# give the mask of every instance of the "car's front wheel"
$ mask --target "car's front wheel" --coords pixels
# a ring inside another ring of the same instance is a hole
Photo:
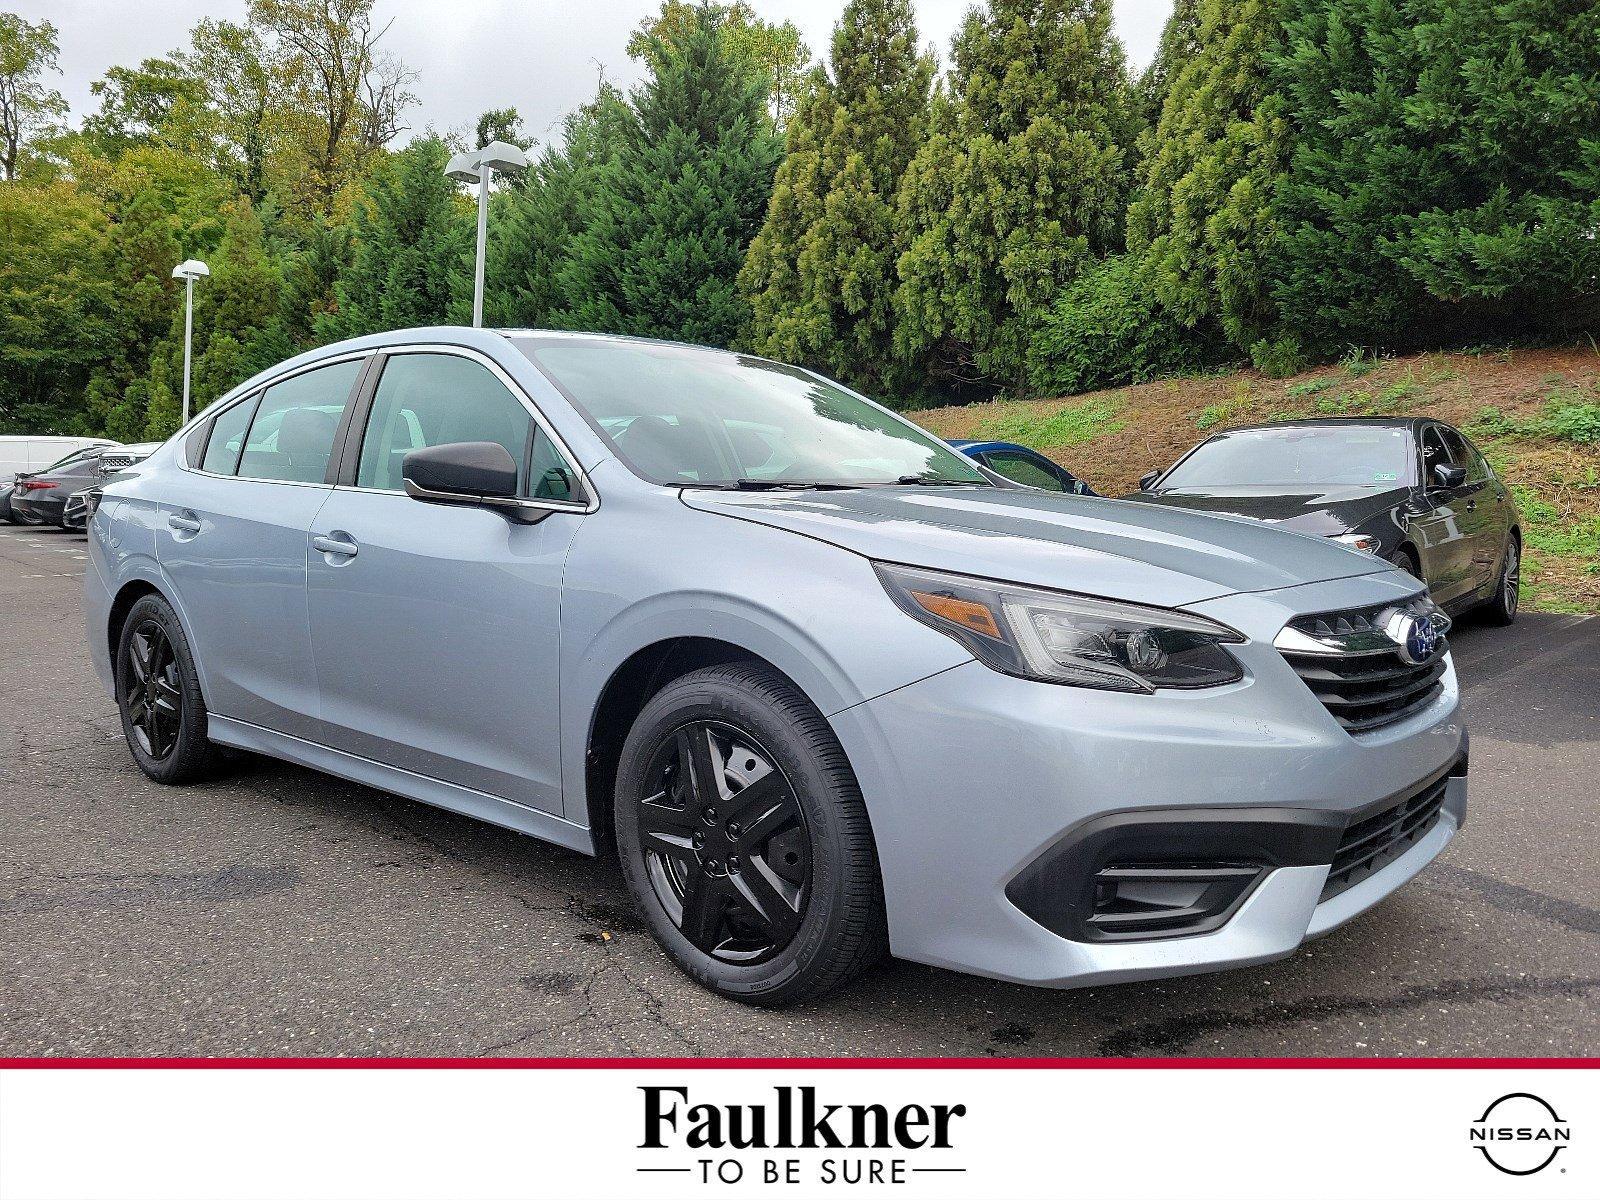
[[[886,942],[881,887],[871,830],[857,783],[835,736],[819,712],[783,677],[764,665],[737,663],[702,669],[671,682],[648,702],[623,745],[614,803],[617,842],[627,886],[658,941],[685,974],[724,996],[753,1004],[777,1006],[813,999],[849,981],[882,955]]]
[[[1514,534],[1508,539],[1494,595],[1484,603],[1483,610],[1485,616],[1492,624],[1509,625],[1515,621],[1520,601],[1520,577],[1521,555],[1520,542]]]
[[[164,598],[153,594],[140,598],[130,610],[121,630],[116,661],[117,696],[125,736],[136,763],[149,778],[165,784],[186,784],[208,776],[217,761],[217,750],[207,738],[207,715],[190,649],[176,614]]]

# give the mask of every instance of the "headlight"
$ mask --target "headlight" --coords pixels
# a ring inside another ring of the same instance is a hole
[[[892,599],[908,615],[959,642],[990,668],[1023,678],[1113,690],[1150,693],[1159,688],[1203,688],[1235,682],[1244,677],[1240,664],[1221,644],[1245,642],[1243,635],[1225,625],[1191,614],[877,562],[874,567]]]
[[[1356,550],[1374,554],[1378,552],[1380,544],[1379,539],[1371,535],[1359,534],[1345,534],[1341,535],[1330,535],[1329,539]]]

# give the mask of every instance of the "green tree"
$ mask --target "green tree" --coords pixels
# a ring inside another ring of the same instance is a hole
[[[1314,356],[1334,355],[1351,343],[1400,347],[1571,326],[1596,319],[1600,283],[1600,7],[1581,0],[1322,0],[1287,21],[1287,50],[1277,67],[1277,87],[1284,92],[1293,147],[1289,173],[1278,193],[1280,237],[1274,240],[1273,297],[1279,311],[1279,338]]]
[[[920,364],[940,387],[1021,387],[1031,333],[1060,290],[1101,257],[1121,247],[1134,117],[1122,49],[1111,33],[1110,0],[995,0],[969,12],[954,41],[949,100],[936,106],[931,132],[905,173],[898,200],[898,217],[911,239],[898,265],[896,348],[907,363]]]
[[[1261,252],[1271,237],[1273,196],[1284,170],[1287,148],[1283,105],[1268,76],[1282,39],[1277,0],[1197,0],[1193,52],[1175,65],[1162,111],[1144,142],[1138,193],[1129,208],[1127,242],[1145,284],[1180,327],[1221,327],[1233,342],[1248,349],[1271,319]]]
[[[0,321],[0,433],[97,433],[85,408],[84,395],[90,376],[116,337],[113,316],[119,299],[107,275],[106,214],[98,200],[70,182],[54,182],[35,186],[12,182],[0,185]]]
[[[490,325],[528,327],[563,327],[570,300],[561,282],[576,241],[602,201],[603,187],[633,120],[625,98],[615,88],[602,84],[595,98],[564,118],[561,136],[542,152],[520,183],[493,195],[486,261],[485,319]]]
[[[1200,10],[1202,0],[1175,0],[1174,4],[1151,62],[1137,80],[1137,100],[1143,127],[1153,127],[1160,117],[1173,81],[1182,66],[1200,53]]]
[[[749,312],[735,282],[748,245],[759,228],[782,147],[762,109],[766,80],[728,52],[718,9],[700,5],[691,24],[669,40],[652,34],[645,57],[651,74],[634,93],[631,114],[613,162],[604,168],[595,206],[561,274],[567,304],[562,322],[571,326],[726,345],[737,335]]]
[[[752,245],[741,280],[752,305],[750,343],[758,352],[811,365],[874,392],[891,384],[895,263],[902,246],[894,217],[895,197],[903,174],[925,133],[933,64],[919,49],[911,0],[850,0],[834,31],[829,73],[820,75],[789,126],[788,151],[778,174],[764,227]]]
[[[769,118],[781,128],[793,112],[799,90],[810,60],[810,52],[792,21],[774,25],[761,19],[747,0],[734,0],[730,3],[709,3],[705,0],[664,0],[659,14],[641,21],[629,38],[626,53],[654,68],[656,54],[676,51],[694,31],[700,18],[696,10],[709,7],[715,16],[728,54],[746,70],[760,75],[765,81]]]
[[[22,154],[30,139],[43,131],[50,119],[64,114],[68,107],[60,94],[45,84],[47,74],[59,74],[57,30],[50,21],[31,23],[12,13],[0,12],[0,177],[8,181],[16,179]]]
[[[329,340],[406,327],[443,323],[450,311],[452,274],[471,250],[473,231],[462,197],[443,173],[450,152],[441,138],[421,138],[375,165],[355,208],[351,225],[353,244],[350,266],[336,283],[337,308],[316,320],[317,336]]]

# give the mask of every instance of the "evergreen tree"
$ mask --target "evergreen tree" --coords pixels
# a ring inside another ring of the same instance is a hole
[[[830,75],[819,75],[791,124],[788,154],[780,171],[762,233],[752,245],[742,282],[753,304],[750,343],[761,353],[810,364],[869,391],[889,385],[896,259],[903,248],[894,217],[894,201],[901,179],[925,132],[933,64],[919,49],[911,0],[850,0],[833,34]]]
[[[614,162],[631,119],[625,98],[614,88],[603,84],[595,98],[564,119],[560,142],[545,149],[521,182],[493,196],[486,261],[485,320],[500,327],[562,327],[569,301],[560,281],[576,240],[601,201],[602,179]]]
[[[590,220],[576,239],[560,280],[568,306],[560,318],[568,326],[728,345],[747,319],[748,311],[735,280],[769,197],[781,146],[763,109],[767,80],[731,56],[721,35],[719,11],[700,5],[689,27],[675,31],[672,41],[648,35],[649,78],[634,92],[632,117],[625,126],[615,159],[604,168]]]
[[[945,386],[1020,387],[1031,333],[1060,290],[1106,253],[1120,249],[1134,119],[1122,48],[1111,34],[1110,0],[991,0],[986,8],[971,10],[954,41],[949,103],[936,106],[933,129],[903,176],[897,216],[911,239],[899,262],[896,345],[906,361],[923,364]]]
[[[454,185],[443,173],[449,153],[444,141],[432,136],[415,141],[377,166],[357,202],[351,226],[353,248],[350,266],[336,284],[337,308],[316,320],[316,334],[325,341],[400,328],[443,323],[450,312],[452,272],[472,250],[473,227]]]
[[[1175,0],[1173,9],[1165,25],[1153,59],[1137,80],[1137,100],[1142,124],[1147,130],[1155,125],[1160,117],[1174,78],[1184,65],[1200,53],[1200,14],[1201,0]]]
[[[1277,69],[1277,85],[1286,95],[1293,149],[1289,174],[1279,192],[1281,234],[1272,266],[1281,340],[1294,340],[1309,355],[1333,355],[1351,343],[1405,347],[1538,328],[1557,329],[1600,316],[1600,205],[1600,8],[1587,0],[1323,0],[1287,22],[1288,48]]]
[[[1166,101],[1153,130],[1145,138],[1139,191],[1128,212],[1128,250],[1137,259],[1143,283],[1178,324],[1186,328],[1221,326],[1232,341],[1248,349],[1270,318],[1260,249],[1270,237],[1273,194],[1284,169],[1285,135],[1281,98],[1270,89],[1270,62],[1282,42],[1277,0],[1197,0],[1193,55],[1172,65]]]

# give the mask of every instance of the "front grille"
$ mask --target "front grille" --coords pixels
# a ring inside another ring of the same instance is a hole
[[[1423,597],[1401,606],[1379,607],[1301,617],[1290,622],[1276,642],[1284,658],[1344,729],[1353,734],[1365,733],[1399,721],[1428,705],[1442,693],[1446,662],[1448,619]],[[1397,615],[1431,619],[1438,634],[1436,649],[1421,663],[1408,662],[1397,642],[1386,631],[1386,624]]]
[[[1442,777],[1410,796],[1373,815],[1357,821],[1346,829],[1334,857],[1319,902],[1328,900],[1367,878],[1403,854],[1432,828],[1438,818],[1448,783],[1448,777]]]

